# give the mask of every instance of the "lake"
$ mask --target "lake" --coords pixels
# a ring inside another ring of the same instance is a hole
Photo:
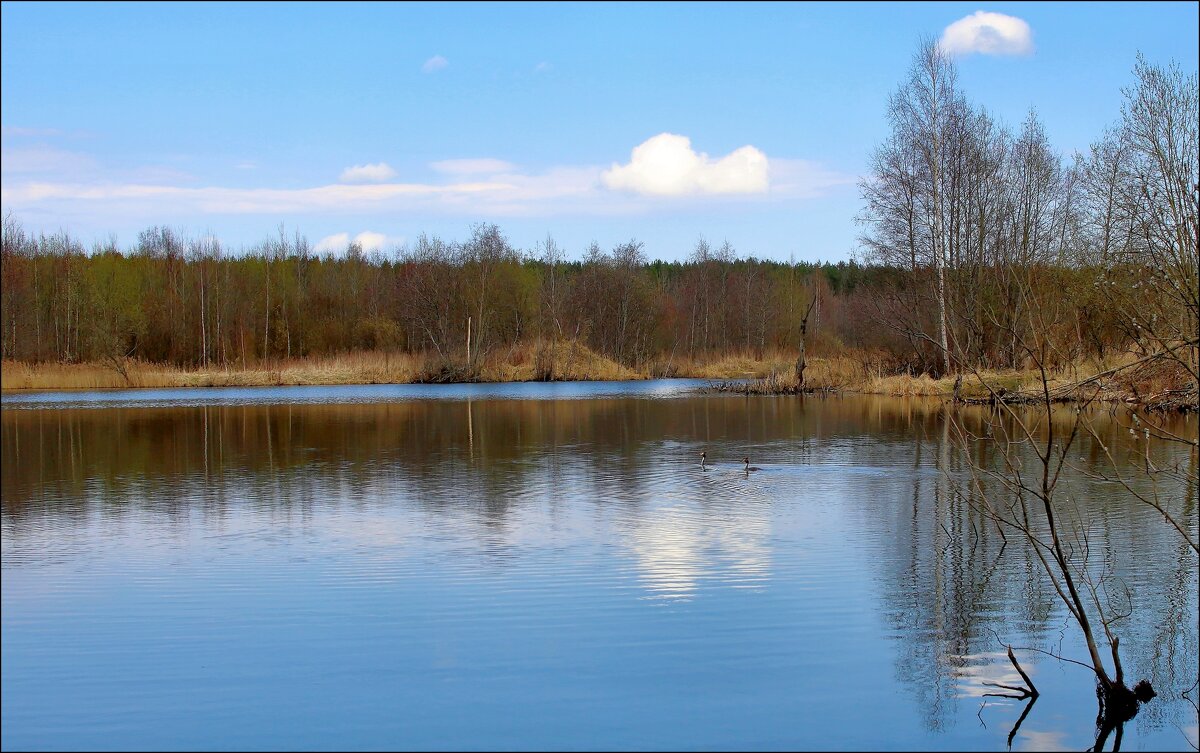
[[[1009,533],[1007,546],[991,522],[959,493],[969,477],[939,401],[875,397],[753,397],[696,394],[697,381],[108,391],[4,395],[2,423],[2,744],[3,749],[1004,749],[1025,750],[1086,749],[1095,741],[1097,704],[1089,671],[1030,649],[1084,660],[1083,641],[1027,545]],[[1128,594],[1129,616],[1116,625],[1129,682],[1146,676],[1160,694],[1123,729],[1122,750],[1190,750],[1197,742],[1197,557],[1162,516],[1117,485],[1089,475],[1105,463],[1097,437],[1081,437],[1071,450],[1079,458],[1062,482],[1065,514],[1085,530],[1097,571]],[[1182,501],[1184,524],[1196,535],[1196,455],[1159,442],[1150,450],[1155,465],[1182,469],[1157,488],[1163,497]],[[1094,416],[1099,438],[1135,477],[1134,442],[1118,413]],[[988,682],[1021,683],[1003,651],[1011,643],[1042,694],[1035,704],[992,696]],[[1173,431],[1195,437],[1197,417],[1173,419]]]

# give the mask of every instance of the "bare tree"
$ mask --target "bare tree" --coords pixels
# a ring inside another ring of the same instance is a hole
[[[1128,688],[1119,648],[1118,624],[1131,613],[1129,594],[1112,585],[1093,553],[1086,524],[1065,514],[1075,508],[1075,500],[1060,487],[1064,470],[1071,469],[1071,451],[1078,440],[1088,432],[1087,410],[1097,391],[1081,396],[1065,425],[1056,414],[1046,369],[1050,346],[1044,339],[1031,343],[1014,330],[1018,345],[1039,370],[1042,388],[1040,398],[1033,404],[1014,405],[1005,399],[1005,391],[976,372],[991,394],[998,413],[980,429],[973,426],[957,411],[950,416],[950,428],[972,478],[967,499],[994,522],[1003,536],[1015,534],[1027,542],[1050,585],[1080,631],[1088,651],[1088,661],[1067,660],[1089,667],[1096,680],[1100,708],[1097,750],[1109,733],[1135,714],[1140,703],[1147,702],[1157,694],[1146,679]],[[1041,311],[1030,307],[1026,316],[1039,320]],[[1033,328],[1046,322],[1034,321]],[[1108,647],[1106,660],[1102,646]]]
[[[1194,404],[1200,375],[1200,254],[1197,247],[1200,186],[1197,123],[1200,113],[1196,72],[1186,76],[1176,63],[1166,67],[1150,65],[1140,54],[1134,69],[1136,83],[1125,91],[1120,124],[1093,150],[1086,168],[1092,257],[1107,270],[1099,282],[1120,326],[1142,351],[1174,366],[1190,381],[1190,399]]]
[[[908,266],[914,272],[926,268],[933,269],[933,298],[937,311],[934,333],[920,333],[934,343],[940,352],[943,373],[951,372],[952,362],[947,303],[947,268],[950,263],[950,237],[947,225],[949,187],[955,178],[950,157],[955,141],[954,133],[969,109],[956,88],[957,73],[952,61],[934,38],[923,40],[914,56],[906,82],[890,98],[887,112],[893,135],[875,152],[872,176],[859,184],[867,207],[860,219],[869,228],[862,240],[873,262]]]

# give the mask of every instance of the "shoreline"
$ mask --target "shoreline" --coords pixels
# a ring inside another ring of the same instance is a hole
[[[658,378],[751,379],[792,368],[795,356],[782,351],[768,351],[757,356],[734,354],[698,359],[664,357],[635,368],[626,367],[576,342],[561,341],[553,343],[537,341],[489,352],[473,363],[446,361],[426,353],[364,351],[328,356],[272,360],[258,364],[188,368],[129,359],[65,364],[53,362],[36,363],[12,360],[0,361],[0,392],[43,390],[63,391],[96,389],[330,385],[349,384],[493,383],[552,381],[626,381]]]
[[[228,368],[189,369],[137,361],[120,363],[38,364],[6,360],[0,363],[0,394],[13,395],[35,392],[75,392],[92,390],[302,386],[384,385],[610,381],[644,381],[666,378],[709,380],[707,392],[755,395],[795,395],[798,391],[792,371],[795,355],[779,351],[760,358],[738,354],[702,361],[657,362],[636,370],[615,363],[577,344],[560,344],[542,354],[540,379],[531,348],[491,355],[469,369],[462,365],[431,368],[432,359],[422,354],[364,352],[326,358],[292,359],[261,368],[232,369]],[[1098,381],[1085,395],[1077,385],[1109,364],[1073,364],[1048,375],[1053,402],[1075,402],[1084,396],[1103,403],[1118,403],[1158,410],[1194,412],[1198,409],[1195,386],[1181,383],[1177,374],[1140,373]],[[860,357],[810,358],[804,393],[849,394],[954,399],[956,378],[881,374]],[[1007,403],[1041,402],[1040,374],[1034,370],[996,370],[979,373],[964,373],[958,389],[959,401],[968,404],[992,404],[999,393]]]

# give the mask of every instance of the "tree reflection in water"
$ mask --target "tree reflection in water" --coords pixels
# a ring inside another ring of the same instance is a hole
[[[954,723],[960,698],[983,699],[989,681],[1017,687],[1002,648],[1064,653],[1064,619],[1026,541],[1008,540],[961,493],[969,480],[961,456],[951,449],[942,405],[905,400],[710,397],[678,399],[512,400],[433,401],[369,404],[125,408],[2,411],[5,566],[50,556],[42,531],[85,531],[98,517],[116,524],[135,515],[183,535],[194,517],[230,537],[262,523],[278,538],[311,536],[323,509],[353,508],[367,524],[319,532],[374,556],[401,556],[418,542],[480,557],[500,571],[544,547],[613,549],[625,561],[642,598],[666,608],[681,608],[718,588],[767,594],[787,575],[779,544],[797,514],[842,519],[865,558],[899,678],[914,698],[926,730],[946,732]],[[1105,496],[1103,485],[1084,477],[1065,481],[1106,567],[1122,576],[1136,607],[1125,625],[1127,662],[1152,679],[1163,700],[1141,711],[1134,724],[1171,725],[1196,674],[1196,558],[1149,515]],[[1039,740],[1030,697],[1007,734],[1009,746]],[[1097,728],[1094,744],[1120,746],[1126,720]],[[704,474],[694,460],[702,448],[732,469],[728,477],[717,467]],[[750,453],[766,470],[744,478],[734,460]],[[1100,436],[1114,447],[1124,441],[1117,426]],[[1043,658],[1029,668],[1036,682],[1051,664]],[[1085,443],[1079,453],[1086,462],[1096,449]],[[412,518],[391,514],[398,505],[415,513]]]

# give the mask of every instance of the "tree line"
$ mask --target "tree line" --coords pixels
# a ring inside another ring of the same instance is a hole
[[[305,237],[284,233],[252,248],[230,254],[214,238],[188,239],[164,226],[146,229],[132,248],[123,250],[110,241],[87,248],[65,233],[33,236],[9,215],[3,229],[3,293],[0,341],[5,359],[72,362],[131,357],[183,366],[243,366],[279,359],[384,349],[434,354],[447,362],[477,359],[489,350],[539,339],[577,340],[621,363],[635,366],[666,354],[693,357],[794,347],[801,310],[812,300],[831,341],[844,336],[852,346],[870,346],[863,293],[869,283],[892,272],[855,263],[789,263],[739,257],[728,243],[716,248],[701,239],[686,262],[648,261],[643,244],[633,240],[604,251],[594,242],[581,259],[571,261],[551,237],[528,251],[514,248],[496,225],[478,224],[464,243],[427,235],[392,253],[367,253],[353,243],[345,252],[317,254]]]
[[[605,251],[593,243],[581,259],[570,260],[551,237],[525,251],[513,247],[496,225],[478,224],[464,243],[423,235],[405,249],[367,253],[353,243],[344,253],[315,253],[306,237],[283,233],[252,248],[229,252],[212,238],[189,239],[163,225],[143,230],[133,248],[122,249],[110,241],[88,248],[66,233],[32,236],[10,215],[3,228],[0,346],[4,358],[33,362],[99,362],[130,358],[187,367],[244,368],[280,360],[371,350],[426,353],[446,364],[477,361],[489,351],[535,341],[573,340],[632,368],[673,358],[710,359],[736,353],[755,357],[800,347],[802,325],[807,325],[809,354],[824,355],[855,350],[887,371],[921,371],[938,368],[918,324],[933,319],[928,300],[930,271],[889,264],[783,262],[739,256],[729,243],[714,248],[701,239],[684,262],[650,261],[635,239]],[[1126,342],[1120,323],[1084,306],[1076,306],[1078,351],[1099,354]],[[1094,270],[1050,266],[1042,270],[1047,290],[1086,290]]]

